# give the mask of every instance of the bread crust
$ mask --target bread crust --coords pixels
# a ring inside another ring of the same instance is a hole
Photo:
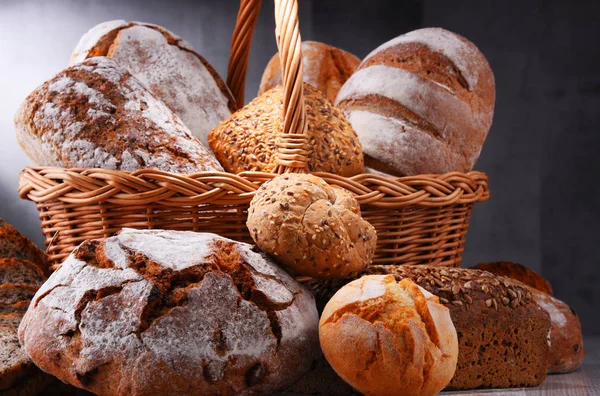
[[[46,274],[48,274],[49,264],[46,254],[27,238],[17,231],[13,226],[1,219],[0,220],[0,258],[11,258],[27,260],[35,264]]]
[[[459,171],[466,172],[474,167],[492,122],[495,99],[495,87],[493,74],[487,61],[475,45],[460,35],[438,28],[428,28],[414,31],[398,37],[380,46],[365,58],[356,71],[343,85],[335,102],[344,112],[357,132],[363,146],[366,167],[383,173],[401,176]]]
[[[369,395],[406,394],[417,395],[435,395],[446,386],[454,374],[458,353],[457,335],[449,315],[448,309],[440,304],[438,298],[425,291],[408,279],[397,282],[392,275],[382,276],[375,275],[362,277],[344,286],[333,296],[324,309],[319,325],[319,335],[323,352],[328,361],[340,376],[363,393]]]
[[[500,262],[480,263],[472,268],[488,271],[498,275],[505,276],[523,283],[537,290],[552,296],[553,294],[553,290],[551,284],[538,273],[521,264],[504,261],[498,261]]]
[[[207,133],[235,110],[235,102],[229,89],[213,67],[185,41],[163,27],[141,22],[109,21],[95,26],[82,37],[75,49],[71,58],[71,65],[78,63],[95,56],[107,56],[129,71],[144,84],[176,114],[191,131],[204,145],[208,146]]]
[[[171,231],[127,230],[103,241],[87,242],[78,247],[38,292],[19,329],[19,337],[26,352],[39,367],[66,382],[100,395],[191,394],[250,394],[274,392],[293,383],[308,370],[318,351],[317,315],[312,294],[264,256],[253,251],[253,247],[211,234]]]
[[[348,78],[352,75],[359,65],[361,61],[358,57],[348,52],[324,43],[313,41],[302,41],[303,68],[303,81],[313,86],[325,94],[330,101],[334,101],[341,87]],[[259,88],[258,95],[262,95],[265,92],[281,84],[281,65],[278,52],[271,58],[264,71]]]
[[[73,168],[100,168],[129,171],[148,168],[187,174],[203,171],[219,171],[223,169],[214,157],[191,133],[178,117],[126,70],[107,57],[95,57],[70,67],[45,83],[28,96],[19,109],[15,118],[18,143],[37,165]]]
[[[354,197],[347,191],[329,186],[323,179],[309,174],[287,174],[279,176],[264,184],[258,189],[251,202],[248,215],[247,224],[250,234],[258,246],[276,259],[294,274],[321,279],[354,277],[371,262],[376,247],[376,233],[374,227],[361,217],[360,207]]]
[[[277,167],[279,138],[283,130],[283,91],[280,85],[263,94],[222,122],[208,134],[209,143],[218,160],[229,173],[239,173],[243,171],[258,171],[271,172]],[[308,125],[307,130],[310,152],[308,166],[310,172],[327,172],[349,177],[361,173],[364,168],[362,148],[354,130],[341,111],[325,98],[323,94],[315,88],[305,83],[304,88],[305,105]]]

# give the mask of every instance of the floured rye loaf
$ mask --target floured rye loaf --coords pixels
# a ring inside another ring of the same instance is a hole
[[[71,59],[71,65],[82,62],[88,58],[98,56],[107,56],[129,71],[144,84],[176,114],[191,131],[204,145],[208,146],[207,133],[234,111],[234,100],[228,88],[213,67],[191,47],[189,43],[162,27],[145,23],[116,20],[102,23],[94,27],[83,36],[75,49]]]
[[[318,318],[312,294],[265,256],[255,252],[253,246],[226,239],[213,234],[155,230],[138,231],[125,229],[117,236],[100,241],[86,242],[77,248],[37,293],[19,329],[20,340],[26,352],[39,367],[66,382],[101,395],[127,394],[132,395],[161,394],[238,394],[271,393],[291,384],[307,371],[318,354]]]
[[[408,278],[438,297],[443,304],[449,308],[451,317],[458,334],[459,352],[456,372],[447,389],[506,388],[539,385],[545,379],[549,356],[549,337],[551,326],[549,315],[536,302],[530,290],[519,282],[484,271],[462,268],[397,265],[373,265],[366,268],[362,275],[394,275],[397,280]],[[318,303],[322,304],[349,280],[343,281],[315,281],[310,286],[314,291]]]
[[[348,52],[324,43],[313,41],[302,41],[303,69],[303,81],[313,86],[323,92],[330,101],[334,101],[341,87],[344,83],[354,72],[360,63],[360,59]],[[275,54],[268,63],[262,77],[258,93],[260,95],[276,86],[281,84],[281,66],[279,54]]]
[[[46,166],[98,168],[132,171],[144,168],[152,168],[170,172],[187,173],[222,169],[213,155],[192,134],[176,115],[125,69],[106,57],[96,57],[70,67],[39,87],[27,97],[16,114],[17,139],[23,149],[36,164]]]
[[[398,176],[471,170],[475,165],[492,121],[495,98],[495,87],[493,74],[486,59],[473,43],[458,35],[440,28],[428,28],[414,31],[391,40],[377,48],[364,59],[358,69],[342,87],[335,102],[345,113],[360,138],[365,156],[365,166],[372,170]]]

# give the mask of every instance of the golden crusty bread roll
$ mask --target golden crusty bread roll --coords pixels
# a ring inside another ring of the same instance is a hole
[[[354,55],[346,51],[324,43],[313,41],[304,41],[302,44],[303,66],[303,81],[315,87],[325,94],[330,101],[334,101],[341,87],[344,83],[354,72],[360,63],[360,59]],[[281,66],[279,54],[275,54],[268,63],[262,77],[258,93],[260,95],[276,86],[281,84]]]
[[[238,173],[244,171],[258,171],[271,172],[277,166],[278,152],[278,138],[283,132],[283,88],[278,86],[260,96],[222,122],[208,134],[209,143],[218,160],[229,173]],[[311,154],[308,163],[308,171],[313,172],[322,171],[347,176],[351,176],[361,173],[364,167],[362,148],[355,131],[340,110],[336,107],[318,90],[308,84],[304,84],[304,94],[307,119],[307,132]]]
[[[296,274],[322,279],[355,276],[371,262],[375,250],[376,236],[374,227],[361,217],[360,207],[354,197],[348,191],[330,186],[321,178],[307,174],[284,174],[276,177],[259,188],[250,204],[247,225],[251,235],[258,246],[266,252],[276,257],[280,263]]]
[[[495,99],[495,86],[493,73],[485,57],[475,45],[460,35],[438,28],[427,28],[410,32],[384,43],[367,56],[356,71],[344,84],[339,92],[335,102],[344,112],[358,134],[364,150],[366,167],[372,170],[400,176],[458,171],[465,172],[472,169],[478,158],[492,121]]]
[[[363,276],[341,288],[326,305],[319,323],[319,335],[322,350],[329,363],[342,378],[363,393],[369,395],[435,395],[449,383],[455,372],[458,356],[458,339],[448,309],[439,303],[439,299],[407,279],[397,282],[392,275]]]

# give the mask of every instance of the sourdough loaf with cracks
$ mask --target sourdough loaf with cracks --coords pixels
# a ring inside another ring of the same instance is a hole
[[[383,44],[368,55],[355,72],[344,84],[339,92],[335,102],[344,112],[359,136],[365,156],[365,166],[371,170],[399,176],[457,171],[467,172],[474,167],[492,122],[495,99],[495,86],[493,73],[485,57],[474,44],[459,35],[440,28],[426,28],[404,34]]]
[[[324,43],[313,41],[302,41],[303,71],[303,81],[313,86],[325,94],[330,101],[334,101],[341,87],[344,83],[354,72],[360,63],[360,59],[354,55],[346,51]],[[264,70],[259,89],[258,96],[278,85],[281,85],[281,64],[278,52],[271,59]]]
[[[39,87],[24,100],[15,117],[18,142],[26,153],[37,165],[73,168],[101,168],[128,171],[149,168],[186,174],[204,171],[218,171],[223,169],[210,151],[199,142],[177,116],[159,99],[125,69],[106,57],[94,57],[66,69]]]
[[[19,337],[25,351],[39,367],[66,382],[101,395],[127,394],[132,395],[159,394],[243,394],[272,393],[293,383],[306,372],[318,354],[318,317],[311,293],[251,245],[236,242],[213,234],[155,230],[125,230],[118,235],[101,241],[85,242],[76,249],[36,294],[19,330]]]
[[[82,36],[71,57],[71,65],[80,63],[89,58],[99,56],[109,57],[125,68],[143,83],[152,93],[166,104],[204,145],[208,146],[207,133],[235,110],[233,98],[228,88],[213,67],[184,40],[161,26],[146,23],[115,20],[99,24]]]

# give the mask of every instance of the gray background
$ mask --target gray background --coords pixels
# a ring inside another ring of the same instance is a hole
[[[461,34],[473,41],[487,57],[495,73],[497,92],[496,112],[493,125],[476,168],[490,176],[491,200],[476,207],[463,261],[468,266],[484,261],[507,260],[520,262],[540,272],[552,282],[557,296],[571,304],[581,314],[585,334],[600,334],[600,315],[594,315],[600,301],[600,292],[596,285],[600,278],[600,242],[598,238],[599,163],[595,158],[600,142],[598,111],[600,102],[600,53],[598,49],[600,2],[534,1],[459,1],[435,0],[413,1],[383,0],[353,1],[329,0],[300,0],[301,31],[304,39],[319,40],[341,47],[362,57],[378,45],[402,33],[422,27],[440,26]],[[97,23],[112,19],[138,20],[163,25],[186,39],[225,76],[229,43],[238,4],[237,0],[185,1],[0,0],[0,216],[42,245],[36,209],[32,203],[20,200],[16,191],[18,172],[30,162],[16,144],[12,120],[15,110],[30,91],[65,67],[73,48],[82,34]],[[255,95],[263,68],[275,51],[272,1],[265,0],[255,35],[250,62],[246,100]]]

